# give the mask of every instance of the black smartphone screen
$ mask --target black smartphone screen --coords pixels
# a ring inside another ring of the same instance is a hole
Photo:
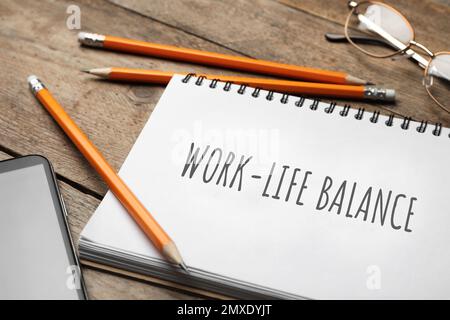
[[[0,299],[86,299],[78,261],[75,255],[66,219],[66,211],[59,192],[50,163],[44,158],[40,156],[29,156],[0,162]]]

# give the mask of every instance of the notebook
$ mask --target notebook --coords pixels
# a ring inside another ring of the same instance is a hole
[[[158,252],[112,194],[108,193],[82,232],[79,244],[81,259],[104,266],[238,298],[383,299],[450,298],[450,200],[448,189],[450,178],[450,130],[439,125],[385,116],[379,114],[323,102],[189,76],[173,77],[120,170],[121,176],[177,244],[190,271],[189,275],[168,263]]]

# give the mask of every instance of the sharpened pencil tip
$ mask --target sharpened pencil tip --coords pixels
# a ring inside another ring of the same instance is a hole
[[[82,71],[89,74],[104,78],[108,78],[108,77],[112,70],[112,68],[95,68],[93,69],[83,69]]]
[[[182,261],[179,265],[183,271],[184,270],[186,273],[190,273],[188,269],[187,268],[186,264],[183,262]]]
[[[348,84],[359,85],[367,85],[368,83],[368,81],[359,78],[351,75],[347,75],[346,78],[346,80]]]

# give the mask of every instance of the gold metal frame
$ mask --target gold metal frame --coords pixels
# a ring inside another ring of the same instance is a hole
[[[349,43],[350,43],[359,50],[368,55],[375,58],[386,58],[391,57],[395,55],[403,53],[410,48],[411,42],[415,40],[415,34],[414,30],[412,26],[405,16],[397,10],[389,5],[378,1],[363,1],[356,3],[355,1],[355,6],[351,7],[351,9],[346,19],[344,27],[344,32],[347,39]],[[412,38],[408,44],[404,44],[406,48],[396,51],[394,53],[386,55],[378,55],[370,52],[362,48],[355,43],[351,39],[348,33],[348,27],[350,20],[353,15],[357,13],[356,11],[359,6],[366,4],[373,4],[380,5],[386,7],[395,12],[403,19],[408,27],[412,33]],[[350,1],[351,4],[354,1]]]
[[[450,57],[450,51],[441,51],[443,52],[438,52],[433,54],[430,57],[428,66],[425,69],[424,73],[424,77],[428,77],[428,71],[430,64],[431,61],[436,57],[440,55],[449,55]],[[430,86],[426,85],[424,85],[425,89],[430,97],[431,97],[433,101],[445,111],[449,113],[450,113],[450,110],[448,109],[436,99],[430,91]]]
[[[377,1],[373,1],[368,0],[360,2],[350,1],[349,2],[350,11],[346,19],[344,27],[344,32],[348,42],[360,51],[364,53],[369,56],[376,58],[386,58],[394,56],[398,54],[403,54],[409,52],[409,51],[413,52],[415,51],[410,50],[413,45],[419,48],[429,56],[428,64],[425,66],[424,77],[429,77],[428,72],[429,66],[432,60],[437,56],[447,54],[445,55],[450,55],[450,52],[445,51],[443,52],[434,53],[422,44],[415,41],[415,33],[413,28],[411,24],[405,16],[393,7],[387,4]],[[374,4],[378,5],[383,6],[397,13],[404,21],[407,27],[411,29],[412,35],[412,39],[406,44],[402,43],[406,47],[391,54],[385,55],[378,55],[370,52],[362,48],[354,42],[351,38],[348,33],[348,28],[351,17],[355,14],[359,14],[356,9],[361,5],[366,4]],[[450,114],[450,110],[437,100],[430,91],[430,86],[425,84],[424,87],[431,99],[441,108]]]

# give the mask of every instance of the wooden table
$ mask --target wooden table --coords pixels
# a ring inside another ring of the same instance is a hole
[[[346,71],[398,91],[397,105],[352,102],[352,106],[426,120],[450,126],[450,115],[442,111],[430,101],[421,83],[422,72],[415,64],[404,59],[397,61],[368,58],[347,44],[333,44],[325,42],[324,32],[342,32],[344,19],[347,12],[346,1],[309,0],[253,1],[237,0],[219,1],[197,0],[176,1],[160,0],[63,1],[1,0],[0,5],[0,159],[32,154],[41,154],[49,158],[56,170],[63,195],[68,206],[73,237],[77,240],[80,232],[106,193],[107,188],[28,90],[26,81],[27,75],[36,74],[44,81],[74,119],[98,147],[115,169],[119,169],[162,93],[164,87],[109,83],[81,73],[81,69],[96,67],[119,66],[167,70],[235,74],[228,71],[79,47],[77,40],[77,31],[66,28],[67,11],[68,5],[75,4],[81,8],[81,26],[83,30],[219,52],[322,68]],[[416,39],[435,51],[450,50],[450,10],[447,1],[402,0],[390,2],[402,11],[412,22],[416,30]],[[163,299],[197,298],[180,292],[84,267],[84,274],[90,298]]]

